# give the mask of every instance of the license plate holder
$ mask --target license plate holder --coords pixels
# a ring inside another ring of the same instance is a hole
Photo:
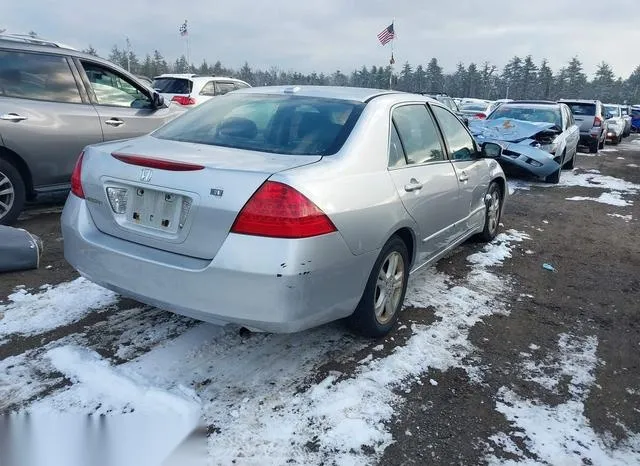
[[[140,226],[169,233],[176,233],[180,227],[179,223],[184,197],[178,194],[139,187],[133,188],[131,208],[127,212],[128,221]]]

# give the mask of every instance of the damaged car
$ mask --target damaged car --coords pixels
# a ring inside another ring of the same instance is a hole
[[[470,130],[479,143],[492,142],[499,144],[503,149],[499,161],[506,172],[511,174],[532,176],[550,183],[559,183],[562,168],[572,169],[574,166],[580,134],[571,112],[565,104],[553,102],[540,102],[516,101],[501,105],[488,116],[486,120],[474,120],[470,122]]]

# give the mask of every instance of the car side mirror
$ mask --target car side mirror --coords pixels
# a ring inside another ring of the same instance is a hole
[[[469,119],[466,117],[462,117],[462,120],[466,127],[469,127]]]
[[[488,142],[484,142],[481,146],[481,158],[489,158],[494,159],[499,158],[502,154],[502,148],[499,144]]]
[[[163,96],[156,91],[155,90],[152,94],[153,109],[157,109],[165,106],[165,101]]]

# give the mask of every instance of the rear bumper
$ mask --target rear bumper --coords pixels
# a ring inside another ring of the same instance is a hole
[[[340,234],[336,233],[303,240],[285,240],[229,234],[213,260],[195,259],[133,243],[100,232],[93,223],[85,201],[70,194],[63,212],[62,219],[65,258],[79,273],[95,283],[147,304],[201,320],[218,324],[232,323],[263,331],[283,333],[299,331],[350,315],[358,304],[378,251],[356,256],[351,253]]]
[[[584,145],[592,144],[601,140],[602,136],[602,130],[593,130],[589,132],[580,132],[580,144],[586,144]]]

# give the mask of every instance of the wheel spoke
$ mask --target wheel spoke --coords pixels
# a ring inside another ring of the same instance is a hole
[[[384,306],[385,312],[385,316],[387,319],[391,317],[394,313],[395,311],[395,307],[392,299],[387,299],[385,303],[385,308]]]
[[[6,204],[1,201],[0,202],[0,212],[5,212],[9,210],[9,205]]]
[[[11,194],[15,193],[13,187],[10,186],[9,188],[2,190],[0,190],[0,196]]]
[[[0,186],[1,186],[8,183],[10,184],[9,180],[6,176],[1,173],[0,174]]]
[[[389,278],[395,275],[398,263],[398,258],[397,254],[393,253],[389,258],[389,265],[387,270],[386,277]]]

